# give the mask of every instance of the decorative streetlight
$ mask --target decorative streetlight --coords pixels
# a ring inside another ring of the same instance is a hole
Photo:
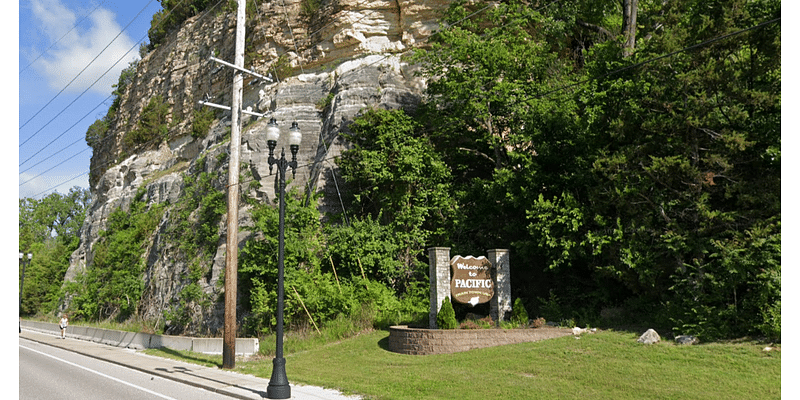
[[[30,264],[32,257],[32,253],[27,253],[27,261],[25,258],[25,253],[19,252],[19,261],[22,263],[23,269],[20,282],[19,299],[19,312],[22,313],[21,305],[23,293],[23,289],[24,283],[26,266]],[[21,331],[21,325],[20,327],[20,333]]]
[[[271,399],[287,399],[291,397],[291,391],[285,369],[285,360],[283,356],[283,322],[284,300],[284,230],[285,208],[285,177],[287,168],[291,166],[293,179],[297,165],[296,157],[301,140],[301,133],[297,122],[293,122],[289,132],[289,145],[292,156],[291,162],[285,158],[285,151],[282,147],[280,159],[274,158],[274,150],[281,133],[274,118],[271,118],[266,130],[269,153],[268,161],[271,175],[273,165],[277,165],[279,174],[275,177],[279,180],[279,231],[278,266],[277,313],[276,340],[276,354],[273,360],[273,370],[267,390],[267,397]]]

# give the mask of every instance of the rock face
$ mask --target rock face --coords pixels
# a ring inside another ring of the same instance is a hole
[[[438,17],[450,0],[403,1],[359,0],[327,1],[308,18],[303,0],[288,0],[281,2],[258,2],[257,11],[248,16],[245,68],[279,79],[269,82],[244,75],[243,108],[268,116],[264,119],[244,114],[240,160],[243,172],[259,185],[242,185],[242,195],[265,201],[275,199],[275,176],[269,173],[264,130],[270,116],[276,119],[283,132],[296,120],[304,138],[298,156],[297,176],[292,184],[307,190],[325,192],[321,206],[332,210],[340,209],[335,181],[337,169],[333,159],[348,147],[340,135],[356,115],[365,108],[414,108],[421,96],[426,82],[414,75],[415,67],[402,61],[401,54],[424,43],[439,26]],[[94,148],[90,180],[93,203],[81,230],[79,248],[73,253],[66,279],[71,281],[92,262],[92,250],[112,210],[128,207],[140,190],[146,203],[175,204],[185,191],[184,176],[203,171],[216,172],[223,178],[213,183],[218,190],[226,191],[229,144],[230,112],[219,110],[207,134],[191,134],[196,111],[204,106],[198,104],[207,95],[214,104],[231,105],[233,70],[209,59],[209,55],[233,63],[235,43],[235,10],[214,9],[191,18],[139,62],[106,139]],[[146,249],[145,291],[139,311],[141,317],[157,320],[178,303],[180,293],[187,284],[188,266],[164,234],[169,222],[165,216]],[[212,301],[210,305],[191,304],[191,321],[178,328],[183,333],[215,334],[223,327],[222,287],[220,280],[225,267],[226,222],[224,216],[218,225],[221,233],[216,253],[207,261],[210,272],[197,283]],[[126,134],[138,128],[145,106],[157,96],[169,107],[168,120],[169,131],[165,139],[133,146],[124,140]],[[240,227],[250,224],[247,205],[240,203]],[[249,235],[240,231],[240,248]],[[282,137],[277,150],[284,146]]]

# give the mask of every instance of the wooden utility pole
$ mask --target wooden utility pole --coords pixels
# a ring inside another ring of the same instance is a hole
[[[225,277],[225,303],[223,349],[223,369],[233,369],[235,365],[235,345],[237,329],[236,316],[237,305],[238,235],[239,172],[240,166],[241,120],[243,81],[241,69],[244,64],[245,34],[245,0],[238,0],[238,7],[236,21],[235,54],[234,65],[239,69],[234,69],[233,88],[231,110],[231,132],[228,180],[227,223],[226,262]]]

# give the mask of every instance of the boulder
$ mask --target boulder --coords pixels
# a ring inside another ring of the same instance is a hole
[[[658,342],[661,340],[660,337],[656,331],[652,329],[648,329],[647,331],[638,338],[637,342],[644,344],[653,344]]]
[[[699,343],[699,341],[696,337],[689,335],[680,335],[675,338],[675,342],[678,344],[683,345],[691,345]]]

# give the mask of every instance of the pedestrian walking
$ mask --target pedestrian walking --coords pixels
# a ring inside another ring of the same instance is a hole
[[[68,323],[68,318],[67,314],[63,314],[59,324],[59,326],[61,330],[61,338],[65,340],[66,327],[67,329]]]

